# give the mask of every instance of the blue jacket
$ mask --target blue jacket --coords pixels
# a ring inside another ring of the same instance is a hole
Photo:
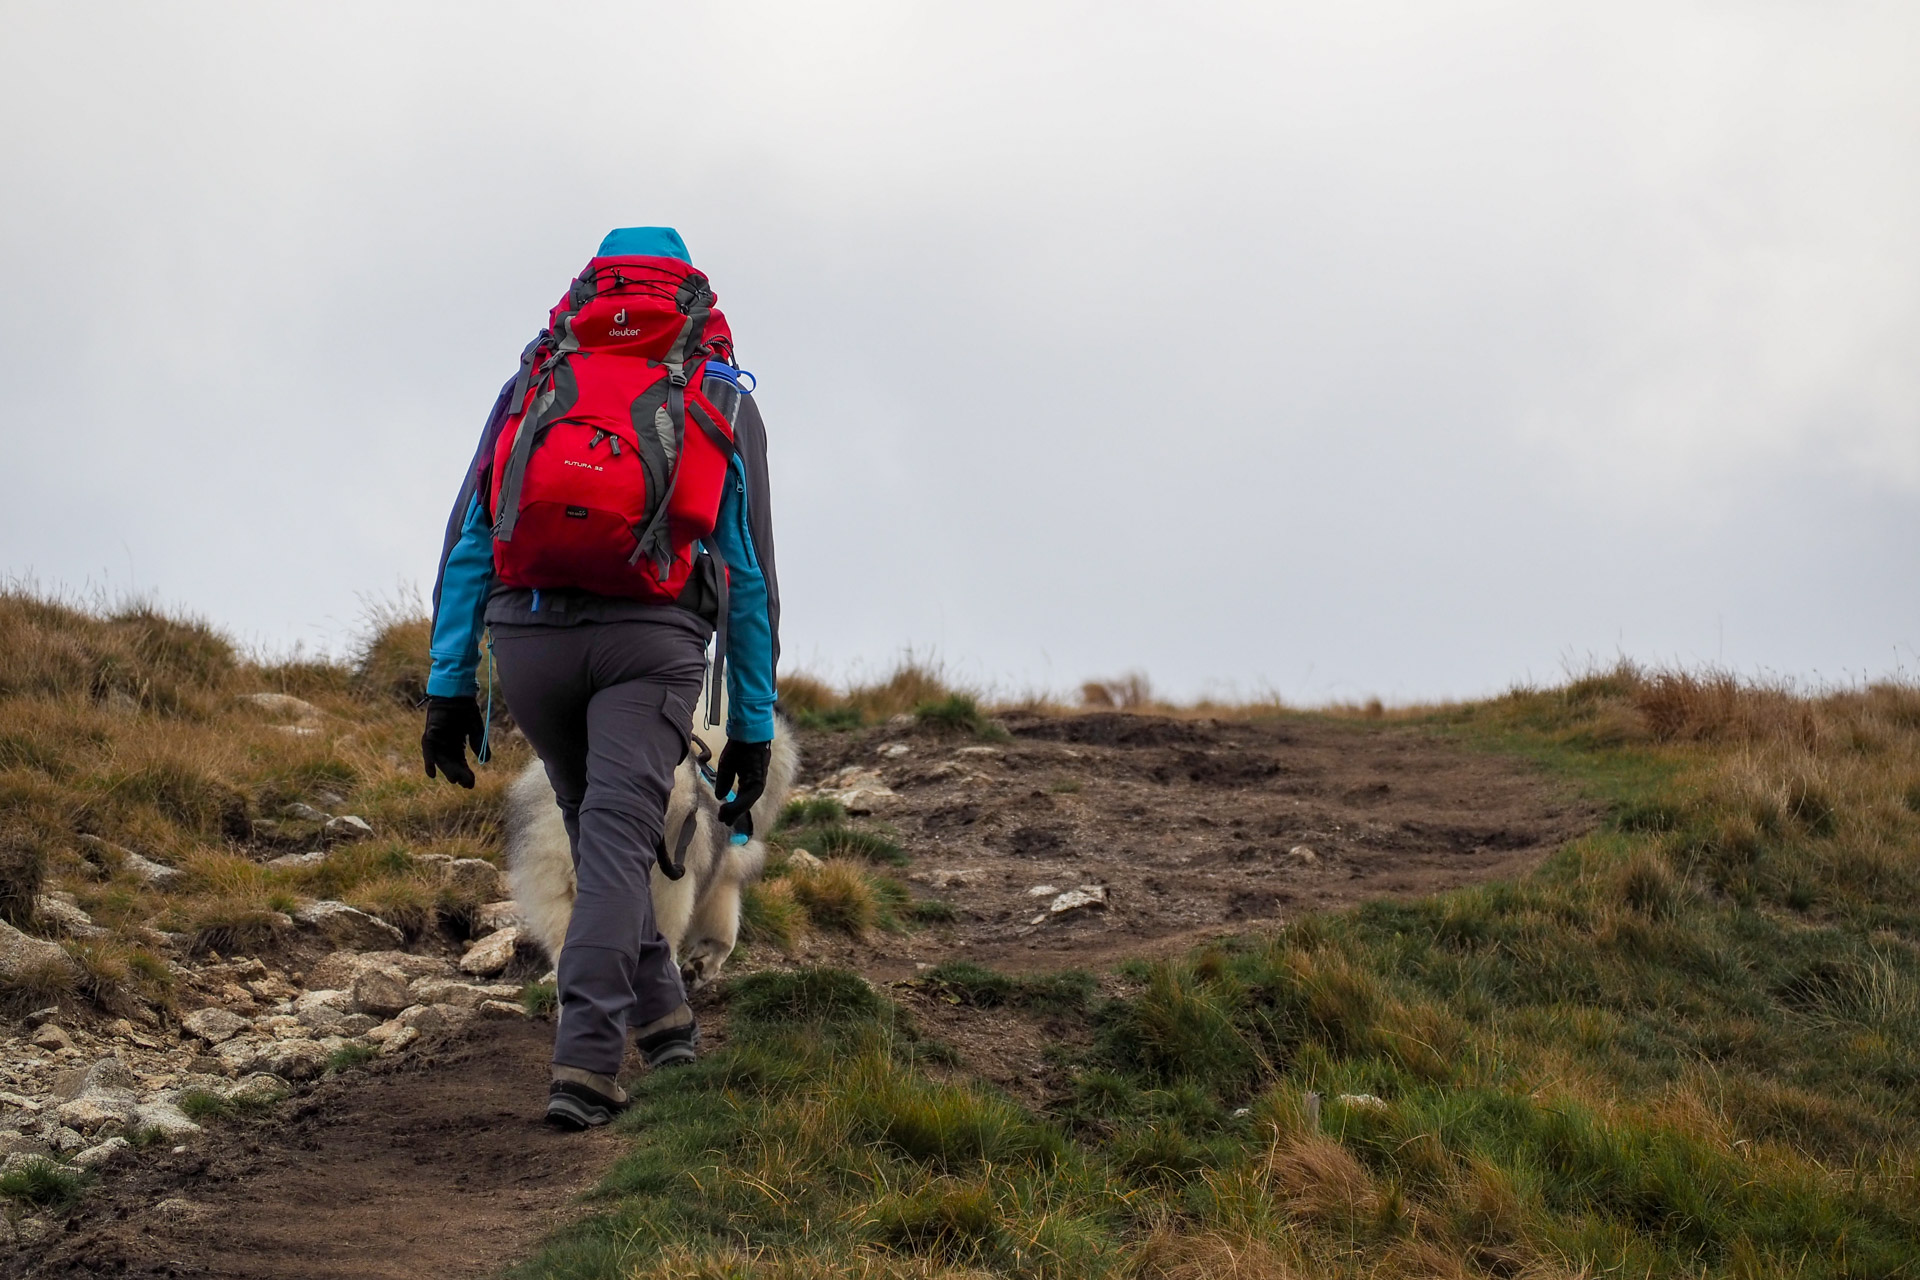
[[[728,568],[727,615],[727,735],[744,742],[772,739],[778,652],[779,597],[774,561],[764,424],[751,392],[740,386],[740,373],[715,359],[707,362],[705,380],[709,395],[717,404],[734,403],[735,449],[709,547]],[[561,601],[501,586],[494,581],[488,475],[514,381],[510,379],[496,400],[448,522],[434,593],[429,696],[466,696],[476,692],[480,637],[490,613],[496,621],[571,623],[639,616],[664,607],[568,592]],[[603,243],[601,254],[642,253],[688,258],[677,234],[661,227],[616,230]]]

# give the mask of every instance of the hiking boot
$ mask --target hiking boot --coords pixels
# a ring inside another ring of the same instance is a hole
[[[570,1067],[554,1065],[545,1121],[556,1128],[569,1131],[578,1131],[606,1125],[629,1105],[630,1099],[613,1078]]]
[[[648,1067],[653,1070],[690,1065],[697,1060],[698,1025],[689,1007],[683,1004],[678,1010],[637,1030],[636,1044]]]

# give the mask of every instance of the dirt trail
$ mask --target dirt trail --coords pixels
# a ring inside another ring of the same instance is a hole
[[[812,940],[798,960],[851,966],[878,980],[910,979],[926,965],[959,957],[1010,970],[1099,967],[1124,956],[1172,953],[1217,934],[1268,929],[1298,913],[1378,897],[1421,894],[1521,871],[1593,823],[1595,813],[1523,765],[1400,727],[1301,720],[1256,723],[1095,714],[1007,719],[1010,740],[989,743],[902,726],[807,737],[805,780],[822,783],[850,768],[877,775],[888,791],[861,820],[892,831],[911,854],[916,893],[950,901],[958,919],[906,935]],[[0,1250],[0,1275],[178,1277],[254,1280],[488,1276],[524,1254],[567,1216],[617,1155],[618,1140],[606,1135],[555,1136],[538,1123],[551,1026],[493,1021],[412,1060],[333,1078],[306,1090],[270,1123],[208,1135],[183,1154],[150,1154],[97,1187],[57,1236]],[[964,1063],[1031,1103],[1060,1087],[1040,1048],[1073,1030],[1027,1015],[954,1009],[909,986],[898,993],[928,1030],[956,1047]],[[1107,905],[1051,914],[1047,893],[1101,885]],[[723,1036],[717,1009],[706,1008],[702,1020]]]
[[[577,1197],[602,1175],[618,1153],[618,1140],[605,1133],[559,1136],[537,1121],[552,1035],[545,1024],[494,1022],[419,1057],[323,1081],[284,1105],[271,1121],[238,1130],[226,1125],[182,1154],[148,1155],[125,1174],[110,1175],[74,1216],[63,1236],[0,1255],[0,1274],[27,1276],[191,1277],[195,1280],[396,1280],[487,1275],[525,1252],[576,1208]]]

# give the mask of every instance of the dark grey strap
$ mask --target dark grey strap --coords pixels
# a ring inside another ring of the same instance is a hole
[[[577,383],[568,364],[562,359],[553,369],[551,385],[541,392],[520,422],[507,465],[501,479],[501,489],[493,535],[497,541],[510,542],[520,511],[520,496],[530,455],[547,428],[572,408],[578,397]]]
[[[728,624],[730,608],[730,588],[726,564],[713,539],[709,538],[703,542],[712,561],[718,605],[715,626],[714,653],[710,676],[709,693],[706,724],[711,728],[720,725],[719,703],[723,685],[728,644]]]
[[[696,833],[698,812],[696,808],[689,811],[683,822],[670,858],[663,858],[660,865],[661,872],[671,881],[679,881],[686,873],[686,854]]]

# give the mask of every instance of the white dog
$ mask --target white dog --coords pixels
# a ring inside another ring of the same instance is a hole
[[[790,728],[778,715],[765,789],[751,811],[755,837],[745,844],[731,844],[731,832],[718,821],[719,802],[696,766],[697,747],[678,767],[667,811],[665,843],[670,855],[679,846],[684,825],[691,820],[696,826],[685,855],[685,874],[678,880],[669,879],[657,865],[651,878],[653,904],[659,930],[669,944],[690,992],[711,983],[736,945],[744,885],[759,875],[767,853],[761,835],[771,830],[793,783],[799,761]],[[507,873],[522,920],[557,968],[576,893],[575,873],[564,823],[543,765],[536,759],[509,788],[507,819]],[[717,760],[727,741],[724,730],[697,723],[693,732]]]

